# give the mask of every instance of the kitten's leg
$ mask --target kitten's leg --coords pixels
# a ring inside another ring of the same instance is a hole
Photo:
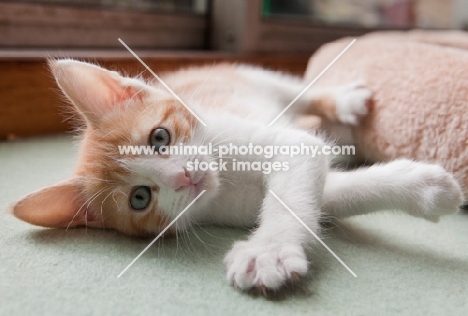
[[[261,210],[258,229],[252,233],[247,241],[237,242],[225,258],[228,280],[237,287],[242,289],[257,288],[277,289],[289,280],[295,279],[307,272],[308,264],[304,248],[314,242],[314,238],[300,223],[268,190],[271,190],[281,198],[284,203],[302,219],[309,228],[318,234],[320,227],[319,222],[320,214],[321,198],[328,168],[328,158],[324,157],[312,158],[305,156],[290,157],[275,157],[274,161],[287,161],[289,165],[289,171],[274,172],[265,176],[266,192]],[[300,130],[265,128],[263,132],[266,137],[275,144],[288,145],[303,143],[308,145],[323,146],[323,142],[318,138]]]
[[[451,174],[444,170],[441,166],[412,161],[404,159],[400,159],[386,164],[381,164],[348,172],[330,172],[327,177],[322,200],[322,208],[324,212],[335,217],[344,217],[375,212],[381,210],[402,210],[414,216],[424,218],[436,222],[440,216],[456,213],[463,200],[461,188]]]
[[[341,123],[349,125],[357,125],[364,116],[366,116],[371,108],[371,104],[372,93],[362,81],[358,81],[346,85],[326,88],[311,88],[310,92],[306,93],[304,101],[305,105],[304,113],[307,114],[320,116],[333,123]]]
[[[372,91],[367,87],[363,81],[357,81],[345,85],[328,87],[317,88],[313,86],[309,87],[288,111],[298,114],[303,114],[316,115],[322,117],[331,122],[355,125],[368,113],[371,106]],[[278,95],[285,107],[300,94],[309,83],[295,77],[278,72],[264,70],[260,68],[248,67],[243,66],[239,68],[242,74],[248,78],[253,84],[258,85],[261,90],[269,91]]]

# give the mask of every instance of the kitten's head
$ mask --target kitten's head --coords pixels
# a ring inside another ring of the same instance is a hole
[[[84,119],[86,127],[83,131],[76,172],[71,178],[52,186],[33,192],[12,205],[10,209],[15,216],[32,224],[49,227],[70,227],[87,225],[91,227],[111,228],[133,235],[157,234],[187,206],[203,190],[207,190],[188,212],[200,210],[216,192],[219,186],[218,173],[214,171],[187,171],[186,167],[189,160],[210,161],[212,156],[152,155],[123,154],[118,150],[126,146],[153,146],[157,150],[160,146],[185,144],[200,145],[205,137],[203,130],[189,111],[166,90],[147,83],[140,79],[123,77],[119,73],[107,70],[91,64],[70,60],[59,60],[48,63],[60,88],[73,105],[78,115]],[[178,227],[183,228],[189,223],[190,215],[184,216],[177,221]]]

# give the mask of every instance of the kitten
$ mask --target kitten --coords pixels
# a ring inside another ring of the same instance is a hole
[[[347,172],[330,170],[330,158],[322,154],[312,158],[305,155],[290,156],[278,154],[272,157],[231,155],[228,159],[274,161],[288,164],[290,169],[271,172],[221,170],[189,171],[186,163],[195,161],[216,162],[220,153],[189,155],[120,155],[118,146],[133,145],[156,146],[184,144],[189,145],[221,144],[292,145],[302,144],[321,147],[327,144],[323,139],[295,126],[293,122],[299,113],[316,113],[347,124],[355,124],[367,113],[371,92],[360,84],[307,92],[272,125],[267,125],[306,87],[299,78],[248,66],[227,64],[183,70],[162,76],[163,81],[208,125],[204,127],[161,83],[126,77],[91,64],[66,59],[50,62],[51,69],[60,88],[85,122],[76,172],[73,176],[55,185],[33,192],[11,206],[10,211],[19,218],[33,224],[48,227],[73,227],[86,225],[90,227],[115,229],[129,235],[156,235],[205,189],[206,191],[177,222],[177,229],[182,230],[195,223],[247,227],[258,226],[246,241],[237,241],[225,259],[228,280],[240,289],[258,288],[278,289],[288,282],[306,274],[308,267],[305,250],[317,241],[269,190],[275,193],[313,232],[320,234],[320,216],[343,217],[390,209],[400,209],[414,216],[437,222],[439,216],[455,213],[462,201],[460,188],[454,179],[441,166],[402,160]],[[168,233],[177,233],[172,225]]]

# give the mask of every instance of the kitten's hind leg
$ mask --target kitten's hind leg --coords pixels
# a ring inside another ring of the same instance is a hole
[[[319,116],[331,122],[349,125],[357,125],[363,117],[367,115],[372,106],[372,99],[373,93],[366,85],[364,81],[351,82],[344,85],[325,87],[316,87],[313,85],[305,90],[309,83],[304,81],[300,78],[284,74],[280,72],[270,71],[259,68],[247,66],[239,66],[238,69],[242,75],[249,79],[250,83],[257,86],[262,91],[268,91],[273,94],[286,106],[300,95],[289,112],[298,115],[306,114]]]
[[[400,159],[386,164],[381,164],[348,172],[330,172],[327,177],[322,200],[322,209],[325,213],[335,217],[345,217],[355,215],[366,214],[382,210],[402,210],[414,216],[437,222],[440,216],[452,214],[458,210],[463,201],[461,188],[451,174],[444,170],[441,166],[412,161],[404,159]]]
[[[306,105],[305,110],[305,114],[309,114],[321,116],[331,123],[337,123],[349,125],[356,125],[360,122],[362,118],[366,116],[372,107],[372,98],[373,94],[371,90],[367,87],[363,81],[358,81],[344,85],[326,88],[311,88],[305,95]]]

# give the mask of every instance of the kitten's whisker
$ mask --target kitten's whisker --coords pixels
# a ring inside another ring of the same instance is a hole
[[[239,184],[237,184],[233,182],[232,181],[225,178],[220,177],[220,182],[224,182],[234,186],[242,186]]]
[[[179,237],[178,224],[176,220],[175,224],[175,228],[176,244],[176,251],[175,256],[176,258],[178,253],[179,247]]]
[[[211,255],[213,255],[212,248],[209,247],[213,247],[213,245],[208,243],[202,239],[201,238],[197,233],[195,227],[194,228],[191,224],[190,228],[193,234],[201,243],[210,254]]]
[[[206,230],[203,226],[204,225],[201,225],[196,222],[193,223],[197,226],[197,228],[201,230],[206,234],[214,238],[222,240],[230,240],[230,238],[225,238],[221,236],[217,236],[212,234]],[[214,247],[216,247],[220,249],[223,249],[223,247],[219,247],[215,245],[211,245]]]
[[[78,215],[83,207],[84,207],[86,204],[88,208],[90,203],[95,199],[92,199],[100,195],[107,188],[103,188],[86,200],[78,210],[73,216],[66,228],[66,230],[67,232],[70,226]],[[88,202],[89,200],[89,204]]]
[[[118,187],[118,192],[117,193],[124,195],[128,200],[128,195],[119,188]]]
[[[207,249],[211,256],[211,254],[210,249],[206,246],[204,241],[199,238],[196,234],[195,229],[191,226],[189,227],[190,231],[187,230],[186,233],[188,239],[192,249],[192,253],[197,256],[197,258],[201,260],[206,263],[207,263],[207,261],[203,255],[203,253],[199,251],[197,251],[197,247],[195,245],[194,246],[190,237],[190,234],[193,234],[200,242],[201,240],[202,245]]]
[[[228,133],[228,131],[231,135],[234,131],[235,130],[226,129],[221,131],[217,134],[212,136],[208,142],[208,143],[213,143],[213,147],[221,143],[226,143],[229,141],[237,141],[241,140],[237,137],[233,137],[223,138],[223,140],[219,140],[218,142],[214,143],[213,142],[223,135],[223,133]]]
[[[131,100],[132,102],[134,98],[146,88],[142,87],[141,89],[134,93],[130,99],[128,99],[129,103]],[[121,94],[124,94],[125,90],[124,92]]]
[[[88,220],[87,222],[88,216],[88,210],[90,209],[86,208],[85,213],[85,233],[87,236],[88,226]]]
[[[90,204],[100,195],[106,191],[112,188],[110,187],[107,187],[103,188],[101,191],[100,189],[100,193],[90,200],[89,200],[87,204],[87,208],[89,208]]]
[[[114,193],[117,188],[115,188],[102,200],[100,210],[101,218],[103,229],[104,227],[104,222],[103,209],[103,205],[104,203],[111,194],[115,194]]]
[[[112,195],[112,198],[116,206],[119,213],[122,213],[119,206],[119,202],[118,204],[115,198],[115,194],[118,193],[124,193],[120,191],[120,190],[119,188],[117,192],[115,192],[115,189]]]

